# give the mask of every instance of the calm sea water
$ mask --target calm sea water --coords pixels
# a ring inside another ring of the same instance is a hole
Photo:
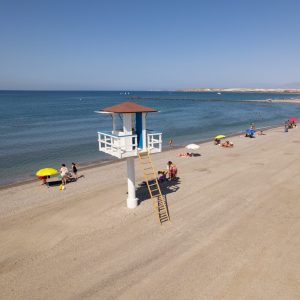
[[[173,139],[175,145],[181,145],[210,138],[218,134],[228,134],[241,131],[247,128],[251,122],[255,122],[258,126],[271,126],[282,122],[290,116],[300,116],[300,105],[271,103],[243,103],[239,100],[254,99],[272,99],[296,97],[300,95],[265,94],[245,93],[194,93],[170,92],[129,92],[110,92],[66,91],[60,92],[4,91],[0,91],[0,109],[1,113],[0,124],[0,186],[10,183],[33,177],[36,170],[45,167],[59,168],[61,162],[69,165],[73,161],[83,164],[112,158],[98,151],[97,136],[97,131],[106,131],[111,129],[111,117],[107,115],[100,115],[93,112],[104,107],[127,101],[131,101],[158,109],[159,113],[148,114],[147,121],[147,128],[162,131],[164,144],[167,145],[169,138]]]

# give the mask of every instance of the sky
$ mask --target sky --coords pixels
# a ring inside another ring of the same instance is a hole
[[[256,87],[261,88],[300,87],[300,0],[271,1],[263,0],[240,1],[224,0],[173,1],[89,0],[81,1],[51,0],[0,0],[0,89],[43,90],[172,90],[182,88],[221,87]]]

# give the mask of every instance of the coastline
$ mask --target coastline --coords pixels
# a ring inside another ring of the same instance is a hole
[[[243,99],[268,99],[291,98],[293,95],[271,94],[238,94],[230,93],[219,95],[211,93],[194,94],[190,93],[148,92],[140,91],[124,95],[116,92],[106,93],[87,93],[83,92],[61,93],[57,92],[53,93],[42,92],[34,93],[18,93],[5,96],[1,100],[5,108],[0,128],[3,139],[1,150],[2,167],[0,174],[0,189],[5,187],[35,181],[35,171],[43,167],[58,167],[63,162],[69,164],[73,161],[77,162],[81,168],[102,164],[107,157],[102,154],[98,155],[95,134],[100,129],[107,130],[111,125],[110,118],[100,117],[92,112],[97,108],[117,102],[130,100],[130,96],[141,98],[139,102],[149,106],[157,107],[161,112],[149,119],[149,124],[155,129],[162,131],[165,142],[171,138],[179,145],[200,141],[213,136],[220,129],[230,133],[245,128],[253,121],[268,125],[283,120],[287,116],[300,115],[300,106],[283,104],[268,105],[267,103],[239,103]],[[43,103],[34,117],[26,109],[36,103]],[[18,103],[20,107],[18,114],[14,114],[14,103]],[[208,124],[211,114],[216,114],[213,124]],[[51,124],[58,132],[51,130],[47,118],[51,118]],[[176,120],[174,125],[170,126],[169,118]],[[42,121],[38,116],[39,114],[48,116]],[[54,111],[60,106],[58,114]],[[164,150],[169,148],[166,142]],[[68,116],[67,121],[63,116]],[[12,101],[8,101],[11,96]]]
[[[180,92],[224,92],[243,93],[273,93],[292,94],[298,94],[300,93],[300,89],[280,89],[254,88],[189,88],[187,89],[178,89],[175,91]]]
[[[117,159],[113,158],[111,159],[106,159],[94,161],[89,161],[84,163],[80,163],[80,172],[83,171],[92,169],[109,165],[113,165],[121,161],[126,161],[126,159]],[[27,175],[27,177],[23,179],[18,180],[14,182],[7,184],[0,185],[0,191],[29,184],[31,184],[35,182],[37,182],[37,178],[33,175]],[[163,152],[182,149],[183,151],[185,146],[183,145],[175,145],[171,147],[167,146],[163,146]],[[271,129],[280,127],[280,124],[275,124],[270,126],[257,128],[257,130],[269,130]],[[206,143],[210,142],[212,141],[214,137],[210,137],[212,138],[199,140],[193,142],[200,145]],[[226,135],[228,137],[233,137],[241,135],[241,131],[237,132],[233,132]]]
[[[272,103],[291,103],[300,104],[300,98],[292,98],[288,99],[274,99],[258,100],[240,100],[240,102],[255,102]]]

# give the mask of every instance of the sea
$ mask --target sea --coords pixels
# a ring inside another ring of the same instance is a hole
[[[283,124],[288,117],[300,117],[300,105],[287,103],[276,103],[240,102],[244,100],[254,100],[300,98],[300,94],[250,93],[236,93],[226,92],[219,94],[215,92],[200,92],[144,91],[0,91],[0,186],[26,181],[35,178],[35,172],[40,169],[46,167],[60,168],[61,163],[66,163],[69,167],[72,162],[78,163],[79,167],[117,159],[98,151],[97,131],[108,131],[112,129],[111,115],[95,113],[100,109],[123,102],[130,101],[146,106],[156,108],[160,112],[147,114],[147,129],[163,132],[163,145],[166,149],[171,138],[174,146],[181,146],[210,139],[219,134],[229,135],[242,132],[249,127],[250,123],[255,123],[257,127],[270,127]]]

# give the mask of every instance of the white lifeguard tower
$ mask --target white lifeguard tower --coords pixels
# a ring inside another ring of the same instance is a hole
[[[162,151],[162,132],[153,132],[146,129],[146,117],[148,113],[159,112],[155,109],[146,107],[130,102],[126,102],[113,106],[102,109],[97,113],[111,114],[112,118],[112,132],[98,132],[99,150],[116,157],[120,159],[127,158],[128,188],[127,208],[135,208],[138,203],[135,193],[135,173],[134,158],[138,156],[141,158],[145,155],[149,157],[149,153],[156,153]],[[116,119],[119,115],[122,121],[122,129],[116,129]]]

